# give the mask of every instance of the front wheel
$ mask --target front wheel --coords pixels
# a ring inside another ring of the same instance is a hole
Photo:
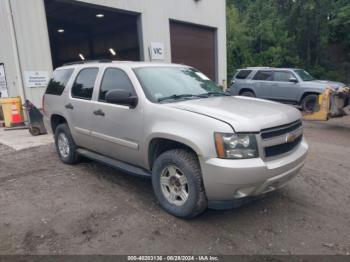
[[[202,177],[198,160],[194,154],[186,150],[180,149],[174,149],[166,152],[159,156],[153,165],[152,176],[152,183],[155,194],[160,204],[168,213],[181,218],[192,218],[203,212],[207,207],[207,202]]]
[[[311,95],[307,95],[302,99],[301,104],[302,110],[307,113],[311,113],[317,111],[316,108],[317,110],[316,104],[317,106],[318,95],[314,94],[309,94]]]

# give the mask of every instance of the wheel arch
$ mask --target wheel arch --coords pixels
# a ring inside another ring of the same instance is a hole
[[[252,92],[256,97],[256,95],[255,91],[251,88],[243,87],[245,88],[240,89],[239,94],[240,95],[244,92]]]
[[[169,150],[176,149],[185,149],[193,153],[198,158],[201,153],[200,149],[193,144],[192,142],[188,141],[185,139],[177,137],[170,137],[165,135],[159,136],[159,135],[150,139],[148,143],[147,150],[147,165],[150,171],[151,169],[152,171],[153,164],[154,162],[157,158],[159,156],[163,153]]]
[[[309,95],[317,95],[317,96],[321,94],[323,92],[311,91],[305,91],[301,96],[299,100],[300,105],[301,104],[304,98]]]
[[[67,123],[67,122],[66,118],[61,115],[57,114],[53,114],[52,116],[51,114],[50,121],[51,129],[54,134],[55,132],[55,131],[58,125],[65,123]]]

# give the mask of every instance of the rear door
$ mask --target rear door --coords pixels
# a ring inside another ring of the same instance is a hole
[[[271,85],[269,89],[270,97],[275,100],[288,101],[296,101],[298,100],[299,90],[298,92],[299,87],[299,83],[293,82],[292,81],[293,79],[297,80],[295,76],[292,72],[288,71],[275,71],[274,70],[272,80],[273,78],[273,82]]]
[[[99,71],[98,67],[87,67],[89,68],[84,68],[79,71],[71,88],[68,101],[66,102],[64,106],[67,113],[69,126],[73,137],[77,145],[89,149],[93,149],[93,142],[90,133],[91,133],[92,121],[93,106],[91,102],[94,88]]]
[[[142,107],[139,103],[134,109],[128,106],[107,103],[105,98],[108,91],[116,89],[120,89],[128,91],[133,95],[137,95],[132,83],[127,73],[122,68],[114,66],[115,67],[106,67],[101,80],[100,87],[94,95],[94,102],[92,134],[95,145],[95,150],[100,153],[131,164],[138,165],[142,159],[139,148],[143,133],[143,112]]]
[[[271,98],[269,93],[269,89],[272,83],[272,71],[270,70],[259,70],[254,76],[252,80],[252,83],[254,90],[255,93],[258,98],[264,98],[268,99]]]

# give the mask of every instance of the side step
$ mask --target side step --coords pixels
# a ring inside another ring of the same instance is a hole
[[[93,160],[100,163],[120,170],[132,175],[134,175],[142,177],[151,178],[151,173],[141,168],[128,164],[124,162],[113,159],[85,149],[79,148],[77,151],[79,154],[85,157]]]

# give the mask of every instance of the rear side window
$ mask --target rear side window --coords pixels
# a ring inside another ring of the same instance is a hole
[[[94,87],[96,79],[98,72],[98,68],[85,68],[80,71],[73,85],[72,90],[72,96],[75,98],[90,100],[92,97]]]
[[[45,94],[54,95],[60,96],[63,92],[65,88],[65,87],[69,80],[74,70],[75,69],[58,69],[60,70],[56,70],[53,72],[53,76],[49,83],[47,88]]]
[[[253,70],[240,70],[238,74],[236,75],[236,79],[246,79],[248,76],[252,71]]]
[[[108,91],[118,89],[127,91],[131,94],[134,95],[134,89],[132,84],[129,78],[124,71],[114,68],[109,68],[105,71],[101,85],[99,96],[99,101],[105,101],[105,97]]]
[[[254,77],[253,80],[263,80],[270,81],[272,78],[272,71],[258,71]]]

